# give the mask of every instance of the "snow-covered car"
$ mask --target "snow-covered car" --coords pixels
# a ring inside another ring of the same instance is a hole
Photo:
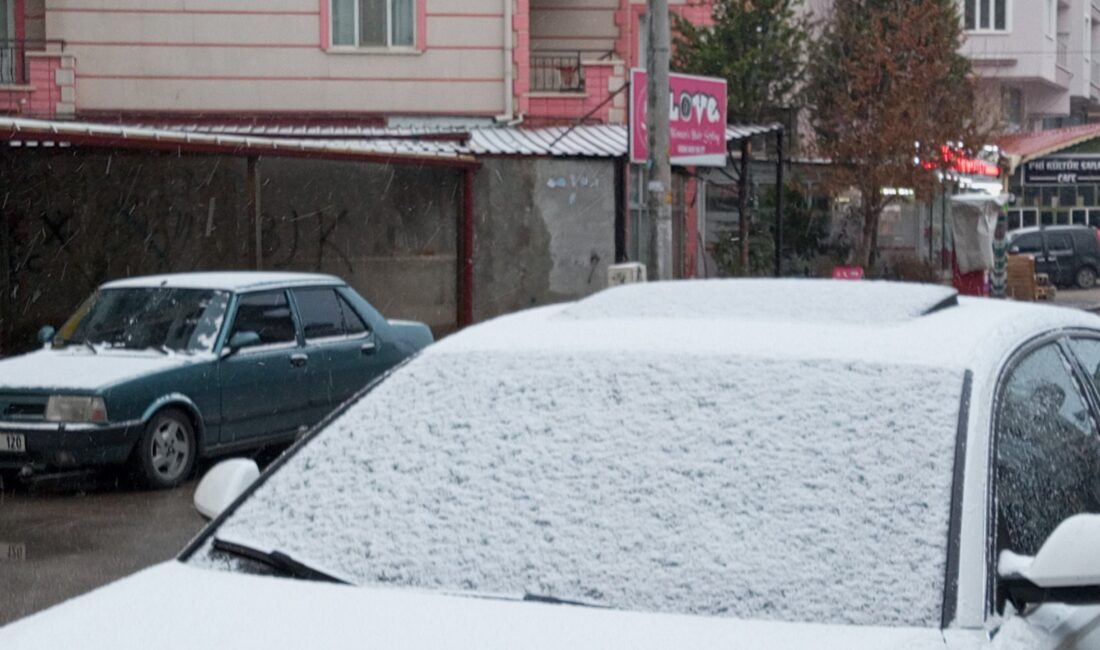
[[[57,332],[47,326],[40,334],[43,350],[0,361],[0,471],[29,474],[129,463],[135,476],[151,487],[171,487],[186,479],[197,458],[290,442],[374,379],[432,341],[431,331],[423,324],[387,320],[345,282],[331,275],[291,273],[238,272],[230,273],[189,273],[116,280],[100,287]]]
[[[945,287],[833,281],[716,281],[623,286],[575,303],[538,308],[473,327],[425,350],[322,424],[265,471],[177,558],[1,629],[0,647],[11,648],[444,648],[791,648],[1100,648],[1100,515],[1098,456],[1100,318],[1079,311],[961,298]]]

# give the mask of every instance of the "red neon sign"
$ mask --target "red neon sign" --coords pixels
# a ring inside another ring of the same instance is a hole
[[[1000,169],[997,165],[981,159],[967,157],[945,145],[941,149],[941,161],[948,169],[961,174],[986,176],[995,178],[1000,176]],[[941,165],[931,161],[922,162],[922,167],[929,170],[935,169]]]

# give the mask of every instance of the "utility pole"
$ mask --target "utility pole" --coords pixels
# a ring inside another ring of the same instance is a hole
[[[660,280],[669,280],[673,278],[672,259],[672,189],[670,159],[670,97],[669,80],[670,32],[668,0],[649,0],[647,5],[649,30],[647,62],[647,131],[649,158],[649,179],[647,197],[647,209],[650,217],[651,235],[650,259],[654,267],[651,277]]]

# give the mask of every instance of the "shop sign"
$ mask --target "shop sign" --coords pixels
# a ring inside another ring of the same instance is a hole
[[[724,79],[677,74],[669,75],[670,91],[670,152],[672,164],[686,166],[704,166],[725,167],[726,161],[727,83]],[[631,72],[630,131],[630,162],[641,164],[648,161],[648,136],[646,127],[647,103],[647,76],[644,70],[634,68]]]
[[[850,267],[838,266],[833,268],[832,275],[832,279],[845,280],[862,280],[864,277],[864,271],[862,267]]]
[[[1100,183],[1100,156],[1054,156],[1031,161],[1025,164],[1023,172],[1023,183],[1028,184],[1059,184]]]

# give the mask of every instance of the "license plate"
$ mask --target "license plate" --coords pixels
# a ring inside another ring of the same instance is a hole
[[[26,451],[25,434],[7,433],[0,432],[0,452],[6,452],[21,453]]]
[[[6,543],[0,541],[0,562],[7,561],[15,561],[17,562],[26,560],[26,548],[24,544]]]

